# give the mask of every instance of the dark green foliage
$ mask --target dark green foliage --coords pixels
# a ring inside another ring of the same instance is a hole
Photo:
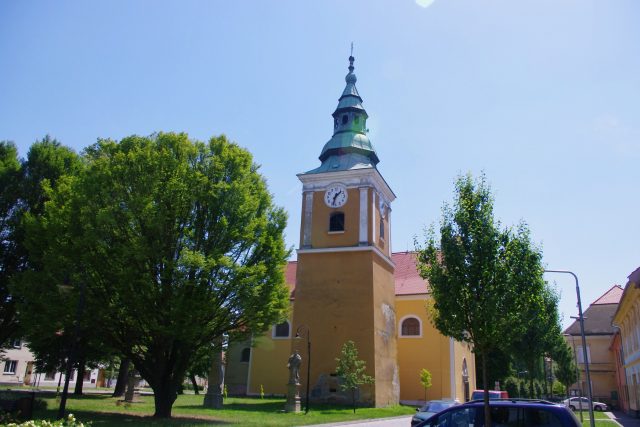
[[[565,394],[569,396],[569,389],[570,385],[576,383],[578,379],[578,373],[573,351],[566,343],[563,339],[562,341],[558,342],[553,356],[554,360],[554,374],[559,382],[562,383],[565,388]]]
[[[506,391],[510,397],[518,397],[519,393],[519,391],[518,386],[519,382],[516,378],[512,377],[508,377],[504,380],[504,384],[502,388]]]
[[[213,138],[207,143],[191,142],[185,134],[159,134],[148,137],[131,136],[120,141],[100,140],[84,152],[85,167],[77,174],[65,177],[53,188],[43,216],[32,221],[31,231],[39,236],[38,242],[31,240],[35,250],[41,250],[46,281],[53,285],[69,282],[73,288],[69,298],[74,299],[85,286],[87,322],[100,326],[100,337],[120,354],[132,360],[136,368],[154,390],[157,417],[169,417],[180,386],[199,349],[207,346],[225,334],[243,336],[252,332],[259,333],[285,316],[288,305],[288,292],[284,284],[284,267],[288,254],[282,241],[287,215],[273,204],[265,182],[248,152],[222,137]]]
[[[22,262],[19,247],[20,243],[16,238],[17,227],[20,219],[20,196],[21,168],[16,147],[13,143],[1,141],[0,146],[0,285],[0,349],[4,347],[10,339],[15,338],[18,332],[16,313],[15,299],[10,290],[10,283],[16,273],[20,270]]]
[[[58,181],[63,175],[76,172],[82,166],[77,154],[47,135],[42,141],[38,141],[31,146],[25,161],[19,161],[16,148],[12,143],[0,142],[0,185],[2,192],[0,199],[0,215],[2,223],[2,241],[0,253],[0,347],[9,338],[25,335],[25,330],[19,331],[17,314],[20,292],[19,288],[22,272],[30,270],[39,270],[38,254],[28,253],[26,246],[26,216],[36,217],[42,214],[47,197],[47,189],[56,187]]]

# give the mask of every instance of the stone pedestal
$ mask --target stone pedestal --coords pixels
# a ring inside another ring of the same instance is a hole
[[[134,403],[141,402],[139,390],[136,390],[136,386],[137,386],[140,379],[136,372],[132,370],[129,373],[127,380],[127,384],[126,388],[124,401],[128,403]]]
[[[285,407],[285,412],[301,412],[301,399],[299,393],[299,384],[295,384],[289,383],[287,386],[287,399]]]
[[[217,409],[221,409],[223,406],[224,371],[222,356],[222,352],[218,350],[215,350],[211,367],[208,378],[208,387],[203,402],[203,406],[207,408]]]

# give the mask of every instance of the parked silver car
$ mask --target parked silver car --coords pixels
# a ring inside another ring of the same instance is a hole
[[[573,411],[582,409],[588,411],[590,402],[588,398],[584,397],[571,397],[573,398],[566,399],[561,402],[568,407]],[[593,410],[598,411],[604,411],[608,410],[608,406],[604,403],[595,401],[593,401]]]

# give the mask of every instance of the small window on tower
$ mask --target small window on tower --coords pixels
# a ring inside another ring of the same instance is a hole
[[[381,217],[379,225],[379,231],[380,237],[382,240],[385,236],[384,229],[385,229],[384,225],[384,221]]]
[[[342,117],[342,123],[343,125],[347,123],[348,121],[348,115],[344,114]]]
[[[344,213],[340,212],[335,212],[330,215],[330,219],[329,230],[330,232],[343,231],[344,231]]]

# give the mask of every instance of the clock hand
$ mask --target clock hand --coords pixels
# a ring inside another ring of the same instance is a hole
[[[334,195],[332,203],[335,204],[337,198],[341,193],[341,191],[339,192]]]

